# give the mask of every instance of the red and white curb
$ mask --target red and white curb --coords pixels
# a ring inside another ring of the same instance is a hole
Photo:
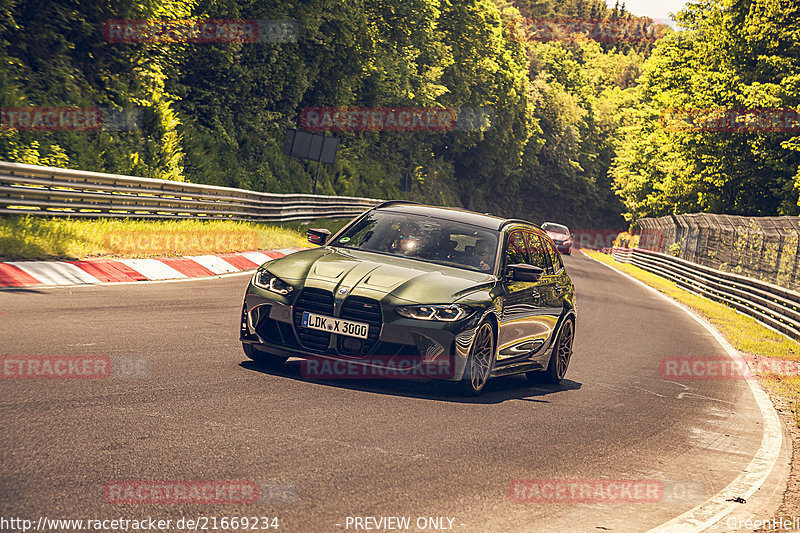
[[[171,280],[214,276],[254,269],[263,263],[305,249],[303,248],[289,248],[276,250],[243,252],[231,254],[191,256],[156,259],[107,259],[68,261],[28,261],[0,262],[0,287],[62,286],[89,285],[106,283],[163,280]]]

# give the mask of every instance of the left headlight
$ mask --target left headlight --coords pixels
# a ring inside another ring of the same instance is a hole
[[[259,287],[281,295],[287,295],[293,291],[293,287],[279,278],[275,276],[266,270],[260,270],[255,273],[252,279],[253,284]]]
[[[421,320],[453,322],[464,319],[473,313],[473,309],[465,305],[457,304],[452,304],[448,305],[434,305],[400,306],[394,310],[402,317]]]

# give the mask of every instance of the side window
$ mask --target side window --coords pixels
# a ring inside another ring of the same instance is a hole
[[[506,265],[523,263],[526,264],[530,264],[526,251],[527,248],[523,232],[519,231],[513,231],[508,238],[508,244],[506,254]]]
[[[563,264],[560,255],[557,250],[554,246],[549,240],[543,239],[544,243],[546,244],[548,253],[550,257],[550,261],[553,270],[550,274],[555,274],[561,271],[563,267]]]
[[[531,258],[531,264],[538,267],[542,268],[546,273],[550,273],[548,261],[543,243],[537,235],[532,233],[526,232],[528,243],[527,249]]]

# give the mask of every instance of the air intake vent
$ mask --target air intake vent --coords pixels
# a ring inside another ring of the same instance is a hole
[[[312,288],[305,288],[298,297],[294,305],[294,312],[293,319],[298,338],[302,346],[309,350],[317,352],[326,352],[330,341],[330,333],[308,328],[301,327],[302,317],[304,311],[327,316],[333,316],[333,296],[331,292],[325,290]]]
[[[371,351],[378,339],[382,323],[382,316],[380,304],[377,300],[355,296],[351,296],[345,300],[342,306],[340,314],[340,318],[369,324],[368,336],[360,344],[360,349],[355,350],[351,348],[348,349],[345,345],[343,337],[340,335],[338,339],[337,346],[338,351],[342,354],[349,355],[367,355]]]

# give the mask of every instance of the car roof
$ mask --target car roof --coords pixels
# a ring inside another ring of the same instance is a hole
[[[461,209],[426,205],[411,202],[395,200],[382,203],[375,208],[380,210],[440,218],[450,220],[497,231],[508,225],[526,225],[537,229],[538,226],[528,221],[517,219],[508,219],[489,214],[484,214]]]

